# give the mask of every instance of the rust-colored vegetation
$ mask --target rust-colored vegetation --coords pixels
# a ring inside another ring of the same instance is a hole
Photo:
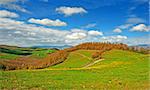
[[[99,50],[98,52],[94,53],[93,52],[92,58],[95,59],[100,59],[102,58],[101,54],[106,51],[114,49],[129,50],[133,51],[137,51],[135,48],[129,48],[126,44],[118,43],[108,43],[92,42],[88,42],[90,43],[86,43],[80,44],[76,46],[62,50],[57,50],[59,51],[50,54],[44,58],[35,60],[36,59],[30,58],[32,57],[28,58],[21,58],[14,60],[7,61],[3,60],[0,62],[1,66],[4,70],[8,70],[25,69],[36,69],[45,68],[62,62],[66,59],[70,52],[77,50],[83,49],[84,50]],[[145,53],[147,52],[146,50],[142,48],[143,49],[138,49],[138,53],[139,52],[141,52],[141,51]]]
[[[31,58],[22,58],[14,60],[6,61],[4,61],[0,62],[2,66],[3,69],[8,70],[24,69],[34,69],[45,68],[52,65],[59,63],[60,63],[66,59],[68,55],[68,52],[64,51],[65,50],[61,50],[59,51],[58,51],[54,53],[50,54],[47,56],[45,58],[36,60]]]

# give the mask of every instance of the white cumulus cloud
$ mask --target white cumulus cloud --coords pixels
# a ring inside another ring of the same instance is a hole
[[[127,36],[124,36],[118,35],[116,36],[105,36],[100,38],[101,41],[108,42],[122,42],[127,39]]]
[[[150,31],[150,26],[146,26],[145,24],[139,24],[137,25],[132,27],[130,31],[135,31],[146,32]]]
[[[92,31],[88,31],[88,34],[92,36],[98,36],[101,35],[99,36],[103,35],[103,32],[102,32],[91,30]]]
[[[117,28],[112,31],[116,33],[121,33],[123,31],[119,28]]]
[[[85,33],[81,33],[77,32],[79,33],[75,32],[77,33],[73,33],[66,36],[66,39],[73,40],[83,39],[86,38],[87,35]]]
[[[12,12],[5,10],[0,10],[0,17],[3,18],[15,18],[19,17],[19,15],[13,12]]]
[[[21,46],[31,46],[38,45],[43,44],[41,45],[48,44],[65,44],[64,41],[65,43],[65,38],[64,36],[68,35],[70,32],[66,30],[60,30],[48,28],[46,28],[42,26],[37,26],[33,24],[28,24],[22,21],[19,21],[8,18],[0,18],[0,44],[14,45]]]
[[[39,26],[35,24],[29,24],[23,21],[13,20],[15,19],[9,18],[0,18],[0,44],[12,45],[23,46],[27,46],[44,45],[64,45],[68,44],[71,45],[78,44],[82,42],[98,41],[100,36],[92,36],[88,34],[89,31],[82,29],[75,28],[73,29],[67,30],[53,29],[48,27],[40,26]]]
[[[74,14],[76,14],[87,13],[87,12],[84,8],[80,7],[71,7],[61,6],[63,7],[56,8],[56,12],[63,14],[66,16],[70,16]]]
[[[59,20],[60,19],[53,20],[45,18],[47,19],[36,19],[32,18],[28,20],[28,22],[33,23],[44,25],[49,26],[67,26],[67,23],[64,22]]]

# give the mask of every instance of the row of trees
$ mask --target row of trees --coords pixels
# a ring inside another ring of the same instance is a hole
[[[90,50],[106,50],[117,49],[128,50],[128,46],[126,44],[118,43],[108,43],[94,42],[90,42],[86,43],[83,43],[78,45],[71,48],[65,49],[66,50],[69,52],[70,52],[81,49]]]
[[[2,69],[6,70],[10,70],[23,69],[34,69],[45,68],[53,65],[56,64],[63,62],[67,57],[69,53],[64,50],[59,50],[61,51],[58,51],[54,53],[50,54],[46,57],[43,59],[34,60],[31,58],[23,58],[14,60],[6,61],[2,61],[0,62],[1,66]]]

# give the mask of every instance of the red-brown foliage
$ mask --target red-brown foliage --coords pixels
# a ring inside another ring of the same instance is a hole
[[[95,59],[102,59],[102,53],[106,52],[104,51],[106,50],[100,50],[92,54],[92,58]]]
[[[128,50],[128,46],[125,44],[118,44],[104,43],[95,42],[91,43],[85,43],[75,46],[74,47],[62,50],[56,52],[48,55],[48,56],[43,59],[39,60],[41,59],[35,60],[31,58],[22,58],[14,60],[6,61],[4,61],[0,62],[1,65],[3,65],[3,68],[6,70],[22,69],[35,69],[44,68],[60,63],[64,61],[67,57],[70,51],[71,52],[77,50],[83,49],[86,50],[101,50],[98,52],[94,53],[92,57],[95,58],[99,59],[101,58],[101,54],[106,51],[109,50],[113,49],[117,49]]]
[[[61,50],[59,51],[58,51],[54,53],[50,54],[46,57],[45,58],[40,60],[41,59],[35,60],[34,60],[31,58],[24,58],[13,60],[0,62],[0,64],[4,66],[3,69],[8,70],[24,69],[32,69],[45,68],[52,65],[59,63],[60,63],[66,59],[68,55],[68,52],[64,51],[65,50]]]
[[[81,49],[90,50],[106,50],[117,49],[128,50],[128,46],[126,44],[118,43],[114,44],[110,43],[106,43],[94,42],[88,42],[90,43],[86,43],[80,44],[71,48],[65,49],[69,52],[70,52]]]

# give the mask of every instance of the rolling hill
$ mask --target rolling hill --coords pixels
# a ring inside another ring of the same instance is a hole
[[[13,46],[4,45],[0,45],[0,61],[3,60],[12,60],[16,59],[20,57],[26,57],[24,56],[38,58],[42,58],[47,56],[47,54],[52,53],[56,51],[57,51],[57,50],[49,48],[45,49],[46,48],[33,48],[27,47],[29,48],[25,47],[21,47]]]
[[[149,55],[142,54],[129,51],[119,50],[117,50],[113,49],[115,50],[106,51],[106,52],[102,54],[104,60],[101,61],[90,65],[91,66],[85,67],[84,66],[86,65],[95,62],[95,60],[92,60],[91,55],[96,51],[94,50],[79,50],[71,52],[66,60],[62,63],[58,64],[59,65],[48,67],[50,68],[35,70],[27,70],[7,71],[1,71],[2,75],[1,80],[2,86],[1,84],[1,89],[42,89],[63,90],[69,89],[82,90],[100,90],[98,89],[107,90],[146,90],[150,87],[149,80],[149,74],[150,70],[149,65],[150,60],[149,59]]]
[[[127,45],[126,44],[118,43],[108,43],[94,42],[96,43],[90,42],[86,42],[88,43],[83,43],[70,48],[62,49],[64,50],[59,50],[53,53],[47,53],[47,51],[44,51],[45,55],[43,53],[44,57],[40,59],[40,58],[25,57],[21,58],[16,58],[12,60],[0,60],[0,66],[3,67],[1,68],[5,70],[9,70],[26,69],[39,69],[46,68],[50,66],[58,64],[63,62],[67,59],[69,54],[72,52],[79,50],[99,50],[99,53],[95,54],[96,58],[101,58],[101,54],[106,51],[113,50],[111,49],[127,50],[129,49]],[[41,48],[28,48],[14,47],[17,49],[9,49],[4,53],[15,54],[19,55],[17,54],[23,53],[24,49],[29,52],[33,54],[31,55],[37,55],[33,53],[35,52],[33,51],[40,52],[38,51],[42,52],[41,50]],[[39,56],[41,56],[41,54],[36,54]],[[48,50],[46,49],[42,49],[42,50]],[[49,51],[52,52],[53,52],[53,50]],[[2,54],[1,56],[3,56]],[[77,56],[76,58],[78,58]]]
[[[78,51],[71,52],[67,59],[62,63],[57,65],[54,65],[53,68],[79,68],[84,66],[89,63],[93,61],[94,60],[90,57],[92,57],[92,53],[96,52],[96,50],[76,50]]]

